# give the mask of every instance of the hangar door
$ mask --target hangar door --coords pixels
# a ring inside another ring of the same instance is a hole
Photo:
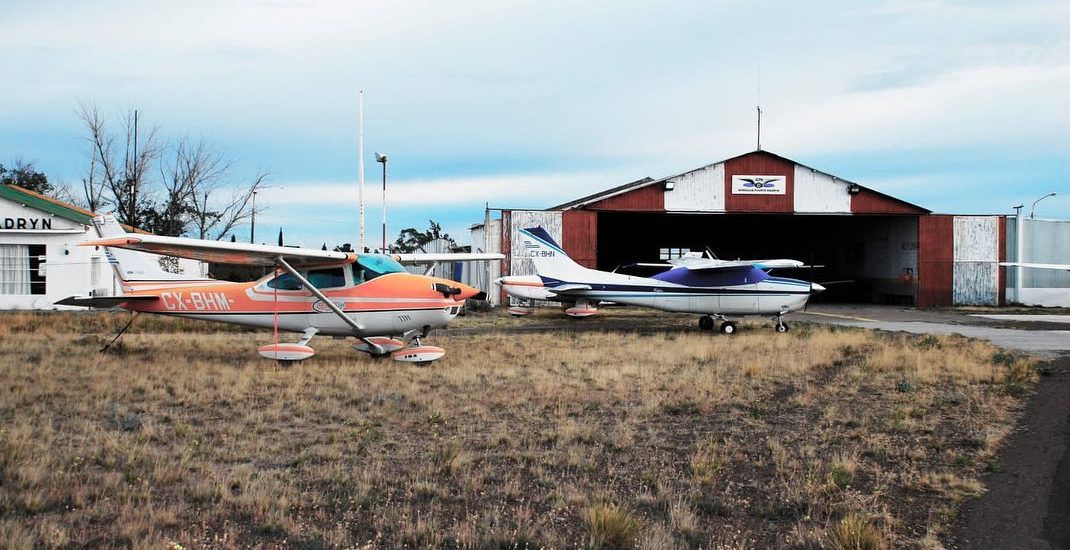
[[[781,258],[795,259],[816,267],[797,270],[777,271],[777,275],[827,283],[827,290],[814,301],[877,303],[911,305],[915,303],[917,270],[918,218],[912,215],[899,216],[740,214],[683,214],[600,212],[598,216],[597,264],[599,269],[612,270],[635,262],[656,262],[680,255],[684,251],[711,251],[720,259],[758,259]]]

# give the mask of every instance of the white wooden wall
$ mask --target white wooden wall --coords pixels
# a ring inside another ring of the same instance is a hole
[[[670,212],[725,212],[724,162],[718,164],[682,174],[668,180],[673,183],[673,190],[664,190],[664,199],[665,209]]]
[[[796,165],[794,175],[794,203],[796,212],[815,213],[851,213],[851,198],[847,191],[847,184],[841,180],[836,180],[831,176],[803,166]]]
[[[998,216],[955,216],[953,224],[953,282],[952,287],[953,301],[954,305],[998,305],[998,278],[999,246]]]

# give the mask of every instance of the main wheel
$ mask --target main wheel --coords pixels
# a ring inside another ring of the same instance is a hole
[[[720,328],[720,332],[724,334],[729,335],[736,333],[736,324],[730,321],[726,321],[721,324]]]
[[[775,327],[776,332],[780,333],[784,333],[788,331],[789,327],[787,323],[783,322],[776,324]]]
[[[705,330],[712,330],[714,327],[714,321],[712,317],[707,315],[708,316],[703,316],[699,318],[699,325],[700,329]]]

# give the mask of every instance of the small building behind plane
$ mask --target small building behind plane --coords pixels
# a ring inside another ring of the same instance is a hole
[[[611,271],[636,262],[663,262],[693,251],[708,251],[723,259],[792,258],[813,266],[787,275],[829,284],[820,300],[920,306],[961,305],[999,305],[1007,303],[1008,269],[998,265],[1008,259],[1008,217],[936,214],[923,207],[766,151],[759,150],[658,179],[644,178],[543,210],[502,209],[498,218],[487,214],[485,223],[473,227],[473,244],[486,251],[506,254],[500,275],[533,274],[532,262],[523,255],[517,229],[542,225],[580,265]],[[1070,293],[1070,277],[1060,274],[1026,274],[1024,282],[1049,285],[1053,290],[1010,298],[1051,305],[1052,298]],[[1061,242],[1070,242],[1070,226],[1043,230],[1065,233]],[[1051,237],[1045,235],[1033,248],[1042,249]],[[1025,261],[1035,261],[1026,250]]]
[[[53,302],[72,295],[107,296],[121,293],[118,282],[103,250],[92,247],[82,247],[77,244],[100,238],[92,223],[93,214],[74,205],[12,185],[0,185],[0,310],[33,310],[68,309]],[[170,268],[187,273],[201,273],[205,266],[201,262],[169,258],[164,260]]]

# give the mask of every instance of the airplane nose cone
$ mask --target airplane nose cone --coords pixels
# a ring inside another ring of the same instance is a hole
[[[826,290],[825,287],[817,283],[811,283],[811,292],[814,293],[820,293]]]
[[[493,283],[499,287],[505,284],[504,281],[505,277],[502,277],[494,279]]]
[[[456,285],[461,290],[460,294],[455,297],[459,300],[463,300],[471,298],[480,299],[484,299],[486,295],[478,289],[458,282]]]

